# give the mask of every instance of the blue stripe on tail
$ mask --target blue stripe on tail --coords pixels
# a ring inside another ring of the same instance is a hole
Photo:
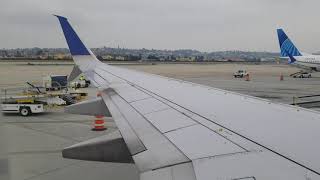
[[[69,23],[67,19],[67,18],[61,16],[55,15],[59,20],[61,26],[63,30],[64,35],[66,40],[71,54],[74,55],[90,55],[90,53],[83,43],[82,42],[72,27]]]
[[[277,29],[278,38],[281,52],[281,56],[284,57],[288,57],[290,53],[291,56],[302,56],[302,55],[293,43],[288,37],[282,29]]]

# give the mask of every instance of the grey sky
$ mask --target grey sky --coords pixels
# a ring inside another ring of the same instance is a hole
[[[104,46],[116,47],[119,43],[120,47],[133,48],[178,49],[195,49],[205,51],[230,50],[271,51],[278,51],[275,29],[282,26],[288,33],[301,51],[312,52],[320,50],[320,21],[319,0],[156,0],[34,0],[1,0],[0,9],[0,48],[33,47],[66,47],[58,22],[51,14],[58,14],[67,16],[74,27],[85,43],[90,47],[100,47]]]

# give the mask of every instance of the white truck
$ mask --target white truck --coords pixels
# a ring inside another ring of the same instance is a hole
[[[244,70],[239,70],[233,74],[234,78],[242,78],[248,75],[248,73]]]
[[[18,113],[22,116],[28,116],[33,114],[34,113],[40,113],[44,112],[43,104],[18,104],[5,103],[1,104],[2,113]]]

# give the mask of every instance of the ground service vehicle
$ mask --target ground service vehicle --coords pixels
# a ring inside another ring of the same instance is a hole
[[[303,72],[298,74],[293,75],[293,78],[311,78],[311,76],[312,78],[311,73],[307,72]]]
[[[3,103],[5,104],[1,104],[2,112],[5,113],[20,113],[21,116],[28,116],[33,114],[34,113],[42,113],[44,111],[43,104],[21,104],[7,103]]]
[[[242,78],[246,76],[247,75],[249,74],[244,70],[238,70],[238,71],[234,73],[234,77],[237,78]]]
[[[78,80],[80,81],[75,81],[70,83],[70,86],[73,88],[85,88],[89,87],[90,83],[90,81],[88,80]]]

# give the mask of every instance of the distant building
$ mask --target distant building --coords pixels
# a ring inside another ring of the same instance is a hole
[[[38,59],[44,60],[48,59],[48,56],[42,55],[40,55],[39,57],[38,55]]]
[[[189,62],[194,61],[195,61],[195,57],[176,57],[176,60],[179,61],[191,61]]]
[[[261,58],[261,60],[260,58],[261,62],[276,62],[276,58]]]
[[[114,57],[110,55],[106,55],[101,57],[105,60],[113,60],[114,58]]]
[[[57,54],[55,54],[53,58],[53,59],[58,60],[62,60],[71,59],[71,55],[67,54],[59,53]]]
[[[125,57],[121,56],[116,56],[115,59],[116,60],[124,61],[125,59]]]

